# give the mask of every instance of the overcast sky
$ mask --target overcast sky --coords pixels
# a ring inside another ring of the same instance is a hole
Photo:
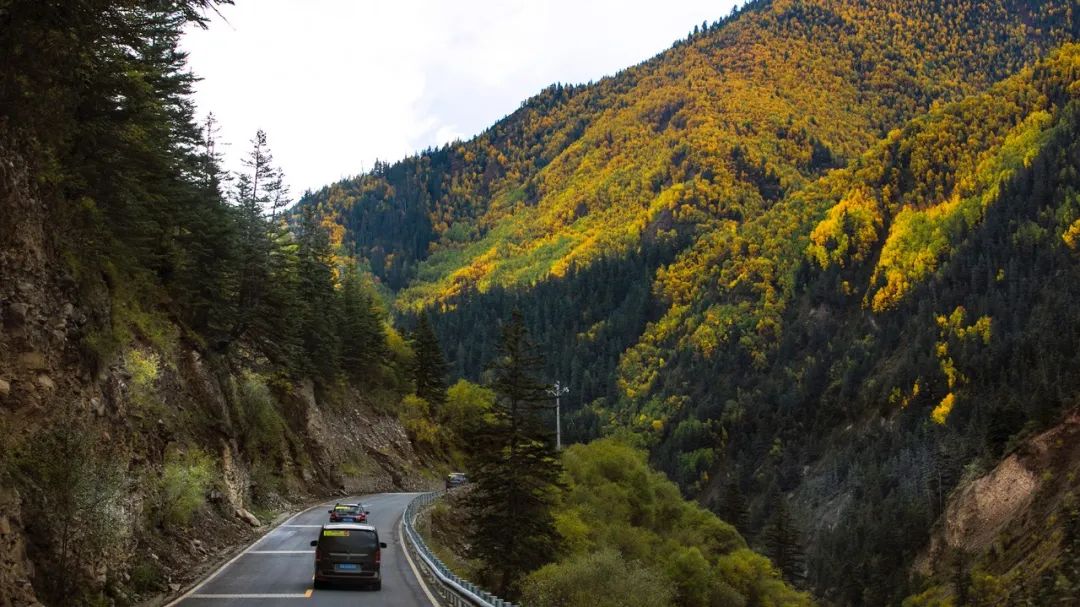
[[[655,55],[704,20],[711,22],[729,13],[734,0],[670,0],[666,2],[627,0],[236,0],[236,5],[223,7],[206,31],[191,29],[183,42],[192,71],[202,78],[195,95],[201,116],[212,110],[221,124],[228,168],[235,168],[256,128],[266,129],[275,160],[285,171],[294,196],[372,167],[375,159],[393,161],[427,147],[473,136],[518,107],[522,101],[553,82],[576,83],[594,81]]]

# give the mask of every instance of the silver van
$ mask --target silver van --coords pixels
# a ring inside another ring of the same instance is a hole
[[[381,549],[387,547],[386,543],[380,542],[377,530],[373,525],[354,523],[330,523],[322,526],[318,539],[311,541],[311,546],[316,548],[315,556],[314,585],[316,589],[323,588],[333,582],[354,582],[367,585],[375,590],[381,589]]]

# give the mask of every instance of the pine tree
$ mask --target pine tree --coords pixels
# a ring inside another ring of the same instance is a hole
[[[782,497],[778,502],[771,521],[764,531],[764,538],[767,555],[771,558],[773,563],[782,573],[785,579],[793,583],[801,582],[805,577],[805,557],[798,530],[785,501]]]
[[[412,367],[412,373],[416,388],[416,394],[432,405],[437,408],[446,402],[447,394],[446,378],[447,374],[447,365],[438,338],[434,332],[427,314],[421,314],[417,326],[412,335],[413,348],[415,353],[415,360]]]
[[[341,366],[346,374],[355,379],[361,379],[369,377],[377,371],[379,362],[388,355],[386,340],[386,333],[381,313],[372,295],[366,291],[358,268],[353,264],[343,270],[342,286],[340,291],[341,323],[339,328],[341,337]]]
[[[954,604],[958,607],[964,607],[970,604],[970,573],[968,569],[966,556],[962,550],[957,552],[953,559],[952,566],[952,574],[951,581],[953,588]]]
[[[719,505],[719,514],[721,518],[735,527],[740,533],[745,535],[748,531],[749,509],[748,503],[741,490],[736,479],[732,478],[726,486]]]
[[[500,596],[515,598],[519,592],[519,585],[526,574],[552,560],[555,553],[557,536],[552,515],[552,507],[558,492],[557,482],[561,467],[555,453],[551,430],[542,423],[539,413],[551,405],[546,386],[535,379],[543,361],[528,338],[520,312],[514,311],[511,321],[503,329],[497,358],[491,368],[493,379],[491,386],[497,394],[493,424],[476,430],[470,438],[472,470],[477,479],[475,488],[467,500],[474,531],[470,554],[485,564],[482,573],[485,582]]]
[[[320,225],[313,206],[308,205],[303,208],[295,232],[297,246],[298,280],[296,295],[299,301],[297,317],[303,349],[301,358],[296,362],[296,368],[307,370],[324,379],[331,379],[339,367],[340,337],[337,331],[339,320],[332,254],[329,237],[326,229]],[[272,222],[276,209],[272,208],[270,212]]]
[[[276,363],[290,365],[296,358],[297,317],[282,312],[296,306],[297,249],[283,222],[270,220],[276,200],[287,194],[280,189],[280,171],[273,166],[265,132],[259,129],[251,143],[251,150],[243,162],[249,170],[236,176],[232,197],[237,213],[237,226],[234,305],[235,315],[227,343],[243,339]]]

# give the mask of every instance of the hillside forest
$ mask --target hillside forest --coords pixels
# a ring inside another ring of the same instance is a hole
[[[423,152],[302,196],[300,204],[341,228],[341,245],[358,257],[403,325],[428,315],[455,376],[483,382],[499,339],[499,322],[517,308],[547,361],[541,375],[571,387],[563,401],[566,436],[583,443],[605,435],[629,436],[684,492],[735,525],[752,546],[769,554],[788,579],[831,605],[980,604],[987,599],[1038,605],[1075,596],[1078,580],[1068,545],[1073,463],[1039,464],[1030,500],[1051,502],[1049,526],[1018,518],[986,532],[996,540],[970,543],[949,516],[952,501],[1011,458],[1025,457],[1037,437],[1060,424],[1077,405],[1077,173],[1078,17],[1073,2],[915,0],[903,5],[874,1],[776,0],[749,3],[722,20],[701,25],[656,57],[592,84],[550,86],[475,138]],[[793,555],[768,547],[778,528],[798,541]]]

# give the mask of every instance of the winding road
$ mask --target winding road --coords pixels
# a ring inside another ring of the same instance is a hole
[[[405,551],[400,522],[405,507],[415,495],[397,492],[337,499],[341,502],[362,501],[371,512],[367,520],[379,530],[380,540],[389,545],[382,552],[382,591],[375,591],[359,588],[337,588],[326,590],[313,590],[312,585],[314,551],[309,542],[318,537],[319,527],[328,520],[327,511],[336,501],[324,503],[297,514],[264,536],[168,606],[196,607],[255,606],[295,606],[300,607],[360,605],[376,607],[438,607],[418,577],[414,565]]]

